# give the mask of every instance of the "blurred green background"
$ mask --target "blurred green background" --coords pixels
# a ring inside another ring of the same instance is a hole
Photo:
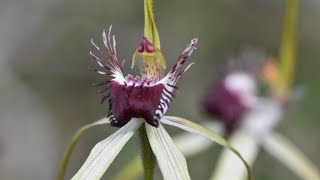
[[[108,105],[100,105],[100,95],[95,93],[97,89],[89,84],[100,79],[86,68],[91,64],[89,57],[91,37],[101,43],[101,32],[112,24],[114,33],[116,34],[119,59],[126,59],[126,69],[130,72],[131,57],[143,34],[143,0],[94,0],[90,1],[76,0],[63,1],[59,0],[1,0],[0,5],[0,135],[0,179],[22,179],[31,180],[54,179],[65,147],[74,132],[83,125],[99,119],[106,115]],[[218,75],[228,55],[235,53],[247,45],[263,48],[268,55],[277,56],[280,41],[282,18],[285,0],[217,0],[213,1],[177,0],[155,0],[155,9],[156,19],[161,39],[162,50],[170,68],[192,37],[199,37],[198,48],[190,59],[196,63],[186,74],[179,84],[180,91],[167,114],[179,116],[198,121],[204,117],[199,110],[199,101],[209,83]],[[320,48],[320,0],[306,0],[301,2],[299,20],[298,58],[295,85],[305,87],[305,96],[293,106],[278,130],[298,145],[316,165],[320,167],[319,115],[320,97],[319,92]],[[91,149],[96,143],[114,132],[115,128],[103,126],[92,130],[86,134],[76,148],[68,168],[67,178],[75,173],[84,161]],[[293,174],[277,161],[262,151],[254,168],[256,179],[297,179]],[[187,159],[192,179],[206,180],[210,175],[221,148],[217,146],[200,155]],[[125,147],[106,174],[105,179],[110,177],[139,152],[138,137],[134,137]],[[173,128],[168,128],[171,135],[182,132]],[[161,177],[158,169],[156,176]]]

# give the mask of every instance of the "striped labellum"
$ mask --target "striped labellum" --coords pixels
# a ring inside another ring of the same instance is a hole
[[[107,34],[104,30],[102,34],[103,43],[105,48],[102,49],[91,40],[92,45],[96,48],[98,56],[91,52],[90,53],[92,59],[104,70],[101,70],[90,68],[97,73],[106,76],[107,79],[92,85],[99,86],[104,86],[105,88],[97,92],[107,94],[103,96],[101,103],[107,100],[109,103],[109,111],[107,116],[110,117],[111,125],[117,127],[121,127],[128,123],[133,118],[142,118],[149,124],[155,127],[159,127],[159,122],[161,118],[167,110],[177,90],[177,86],[176,85],[179,80],[192,64],[190,64],[184,68],[183,66],[195,48],[198,39],[192,39],[190,44],[186,48],[179,57],[177,61],[166,76],[161,77],[160,72],[156,71],[166,66],[162,63],[164,60],[161,51],[155,48],[153,44],[144,37],[135,52],[133,62],[137,53],[139,55],[143,58],[146,57],[142,62],[144,66],[141,71],[141,77],[137,76],[135,77],[131,75],[124,76],[122,67],[119,62],[117,57],[115,37],[113,35],[111,41],[111,25]]]

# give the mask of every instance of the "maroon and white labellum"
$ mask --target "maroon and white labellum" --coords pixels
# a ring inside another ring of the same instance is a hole
[[[244,114],[248,109],[254,102],[255,98],[256,90],[255,82],[251,75],[244,72],[234,72],[224,76],[223,78],[214,83],[205,97],[203,101],[203,106],[205,111],[210,115],[214,116],[223,121],[227,132],[231,133],[238,124]]]
[[[111,124],[112,126],[121,127],[127,123],[133,118],[143,118],[149,124],[158,128],[160,119],[167,110],[171,101],[175,94],[177,89],[176,84],[183,75],[184,73],[192,64],[188,65],[185,69],[183,66],[194,49],[198,39],[193,39],[191,42],[179,57],[176,63],[167,75],[160,80],[156,80],[156,78],[146,78],[134,77],[131,75],[124,76],[116,55],[116,44],[114,35],[111,43],[111,28],[110,26],[109,33],[103,32],[102,37],[104,43],[106,55],[103,50],[92,41],[92,43],[99,53],[99,57],[90,52],[93,59],[102,68],[106,70],[104,71],[93,69],[96,72],[103,75],[113,77],[93,85],[100,86],[106,86],[106,88],[99,91],[100,92],[108,92],[102,99],[102,103],[107,99],[109,103],[109,108],[108,117],[110,117]],[[143,51],[152,52],[154,47],[152,43],[145,38],[144,37],[138,48],[138,51]],[[108,63],[101,59],[108,60]]]

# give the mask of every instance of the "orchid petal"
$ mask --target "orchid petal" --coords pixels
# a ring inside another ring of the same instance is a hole
[[[183,153],[185,157],[193,156],[202,152],[215,144],[210,140],[206,138],[193,134],[187,133],[185,133],[174,137],[173,140],[176,145],[181,151]],[[204,124],[202,126],[206,127],[214,132],[216,132],[221,135],[222,133],[223,135],[223,130],[224,130],[221,123],[217,122],[211,122],[211,121]]]
[[[202,152],[203,151],[210,147],[214,145],[211,141],[203,137],[188,133],[187,133],[173,137],[173,140],[175,144],[185,157],[192,156]],[[137,177],[141,175],[143,170],[142,164],[140,156],[137,155],[133,160],[126,164],[126,166],[113,177],[112,180],[121,180],[126,178],[129,180],[137,179]],[[219,122],[213,122],[211,121],[204,124],[203,125],[209,129],[215,132],[218,132],[218,134],[223,134],[223,128],[221,123]],[[194,148],[195,143],[197,146],[197,148]],[[130,176],[127,175],[130,174]]]
[[[90,154],[85,162],[79,170],[73,177],[72,180],[85,179],[100,179],[108,168],[115,158],[119,153],[128,140],[132,137],[135,132],[139,128],[143,121],[139,119],[132,119],[132,120],[109,137],[98,143],[95,146],[91,151]]]
[[[248,174],[248,176],[250,180],[254,179],[253,176],[252,172],[249,165],[247,163],[237,150],[222,137],[216,134],[208,129],[197,124],[187,120],[179,117],[169,116],[164,116],[161,120],[162,123],[177,127],[190,132],[193,133],[198,134],[207,138],[229,149],[230,150],[239,157],[246,167]]]
[[[265,150],[268,152],[285,165],[300,177],[302,178],[300,179],[320,180],[320,174],[316,167],[315,167],[301,151],[286,138],[283,136],[274,132],[272,132],[267,135],[263,140],[262,144]]]
[[[213,180],[236,179],[240,179],[240,180],[248,178],[247,177],[246,170],[244,167],[242,162],[232,153],[231,152],[224,149],[221,155],[219,158],[215,171],[213,172],[213,176],[210,178]],[[249,133],[245,132],[245,131],[240,129],[233,133],[231,137],[228,139],[229,143],[239,151],[242,156],[251,167],[254,163],[257,157],[259,149],[259,143],[258,143],[256,138]]]
[[[153,151],[157,159],[160,169],[162,172],[164,180],[186,180],[190,179],[190,178],[185,157],[183,155],[175,145],[173,141],[161,124],[160,123],[158,128],[156,128],[147,124],[146,125],[146,129],[150,144]]]
[[[86,125],[77,130],[75,134],[73,136],[69,144],[66,149],[64,154],[63,159],[60,165],[57,178],[59,180],[63,180],[65,175],[65,173],[69,159],[72,153],[75,146],[79,140],[82,134],[87,130],[92,127],[99,125],[107,124],[110,123],[109,118],[104,118],[102,119],[97,121],[93,123],[89,124]]]

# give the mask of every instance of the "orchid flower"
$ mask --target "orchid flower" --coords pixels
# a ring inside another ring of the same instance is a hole
[[[285,14],[283,36],[280,52],[280,63],[278,63],[272,58],[260,56],[257,61],[264,59],[261,69],[262,76],[269,88],[269,92],[267,96],[258,96],[257,87],[257,78],[249,71],[231,71],[220,80],[208,94],[205,99],[205,108],[209,113],[218,117],[223,121],[225,132],[229,137],[228,140],[240,152],[252,167],[258,155],[261,148],[286,166],[290,170],[302,179],[316,180],[320,179],[320,174],[317,168],[289,139],[275,131],[275,127],[281,122],[286,111],[286,107],[293,97],[294,92],[290,90],[293,78],[295,61],[296,33],[296,23],[299,0],[288,0],[287,8]],[[245,179],[246,175],[244,170],[238,160],[231,154],[224,150],[218,160],[217,166],[212,175],[211,179],[215,180],[228,179]],[[179,142],[185,141],[184,137],[180,137]]]
[[[250,63],[246,65],[256,66],[252,64],[256,62],[259,65],[253,68],[231,68],[213,84],[203,101],[204,111],[220,121],[207,121],[203,123],[207,127],[214,130],[220,134],[228,137],[228,141],[238,150],[248,163],[252,166],[259,154],[260,149],[263,149],[302,179],[319,180],[320,174],[317,168],[289,139],[274,130],[282,120],[289,102],[292,101],[294,92],[290,89],[292,83],[295,63],[295,53],[296,19],[298,7],[298,0],[289,0],[285,14],[285,19],[283,37],[280,52],[280,63],[258,51],[246,51],[235,61],[242,64],[244,59]],[[234,155],[225,150],[220,154],[216,168],[213,172],[211,179],[215,180],[234,179],[246,179],[246,172],[241,163]],[[204,139],[188,134],[182,134],[174,138],[174,142],[179,147],[186,157],[198,154],[214,144]],[[259,75],[262,75],[263,80],[268,85],[269,93],[265,96],[260,96],[258,90],[258,84],[257,69],[260,69]],[[133,161],[129,165],[133,168],[130,170],[142,171],[137,165],[137,161]],[[115,179],[121,180],[120,173]]]
[[[163,76],[163,71],[166,67],[166,63],[163,55],[160,49],[160,40],[154,20],[153,9],[151,0],[144,0],[145,20],[145,29],[144,36],[138,46],[133,56],[132,67],[139,63],[139,68],[141,76],[124,75],[123,67],[118,60],[116,48],[116,43],[115,36],[111,34],[111,25],[108,32],[104,31],[102,34],[103,48],[99,47],[92,39],[91,42],[97,53],[90,52],[92,59],[97,63],[101,70],[92,68],[93,71],[106,77],[104,81],[93,84],[96,86],[107,86],[99,93],[106,93],[100,102],[109,102],[109,110],[106,118],[83,127],[77,132],[66,151],[63,162],[60,168],[58,179],[63,179],[67,161],[76,143],[83,132],[93,126],[103,124],[110,124],[111,126],[119,128],[116,132],[100,142],[92,149],[87,159],[72,179],[100,179],[124,146],[137,130],[139,131],[141,142],[144,169],[145,171],[145,179],[152,179],[153,175],[155,159],[157,160],[164,179],[169,180],[181,179],[186,180],[190,179],[186,161],[184,156],[176,146],[164,128],[163,124],[173,126],[205,137],[210,140],[218,143],[229,149],[239,157],[243,162],[249,175],[249,179],[253,179],[250,168],[243,159],[241,155],[226,141],[221,137],[209,130],[197,124],[182,118],[171,116],[164,116],[177,90],[177,83],[192,64],[183,67],[196,47],[198,39],[194,37],[179,57],[177,61],[170,70],[167,75]]]
[[[294,69],[295,47],[295,39],[296,19],[299,0],[289,0],[285,16],[284,33],[280,51],[280,64],[276,63],[273,58],[268,58],[261,56],[256,61],[264,60],[261,70],[262,77],[269,87],[269,95],[265,97],[258,96],[257,87],[257,79],[250,71],[236,70],[232,71],[227,74],[217,82],[205,98],[205,109],[212,115],[219,118],[223,121],[225,132],[229,137],[228,141],[241,152],[247,162],[252,166],[257,158],[260,149],[262,149],[281,162],[301,179],[320,179],[319,169],[289,140],[284,136],[275,131],[275,127],[282,121],[288,102],[291,101],[293,95],[290,91]],[[224,150],[219,158],[215,171],[214,170],[211,179],[215,180],[226,179],[244,179],[246,176],[245,172],[238,160],[231,154]],[[179,140],[182,142],[186,140],[182,136]]]
[[[283,33],[281,41],[279,63],[275,62],[274,58],[267,58],[262,67],[262,76],[264,80],[269,87],[269,96],[261,98],[257,97],[256,102],[252,104],[248,113],[243,117],[243,121],[236,132],[231,135],[229,139],[230,143],[238,149],[251,166],[253,164],[259,152],[260,147],[285,165],[285,166],[302,179],[316,180],[320,179],[320,173],[316,166],[289,140],[284,136],[276,132],[274,129],[281,120],[285,113],[286,107],[293,97],[293,92],[291,88],[294,72],[296,44],[296,29],[299,0],[287,0],[287,4],[285,12]],[[229,177],[230,172],[229,168],[238,169],[231,173],[242,179],[246,176],[238,161],[228,152],[224,151],[221,156],[216,169],[213,174],[212,179],[224,179]]]

